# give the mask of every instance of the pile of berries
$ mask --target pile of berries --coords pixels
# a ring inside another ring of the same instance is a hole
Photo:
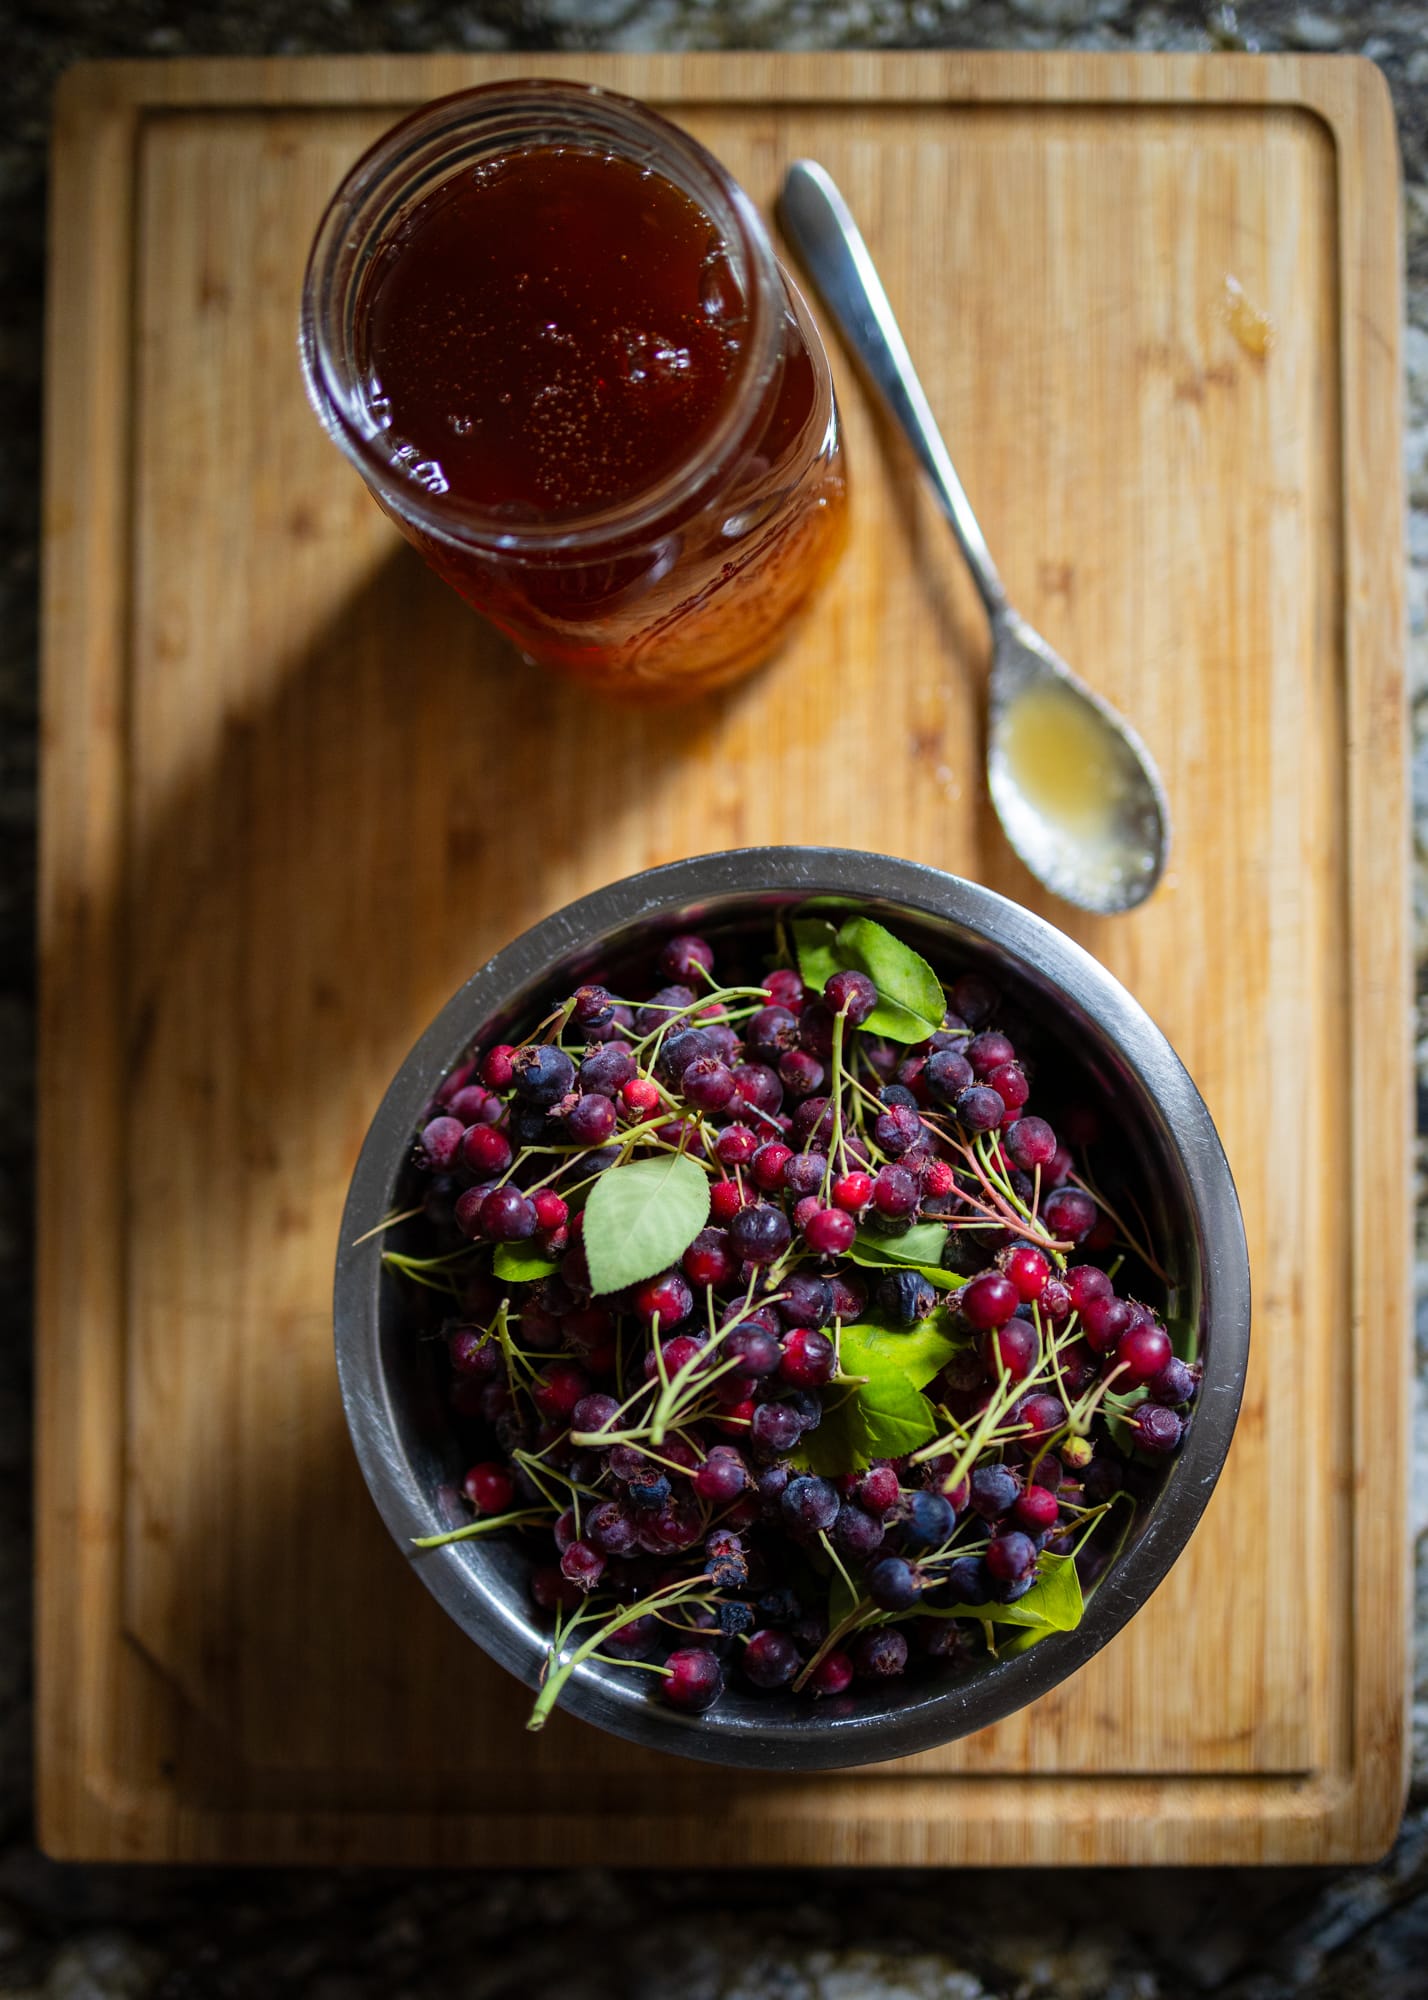
[[[1165,1321],[1166,1273],[1134,1210],[1134,1170],[1116,1149],[1113,1106],[1087,1109],[1059,1057],[1038,1076],[1032,1046],[991,985],[970,971],[943,985],[916,959],[939,1002],[918,1041],[866,971],[842,965],[814,990],[795,967],[781,928],[757,957],[745,931],[726,946],[744,980],[728,982],[707,939],[679,935],[611,990],[591,981],[558,1000],[521,1043],[484,1046],[444,1079],[416,1141],[405,1249],[387,1262],[418,1288],[446,1350],[445,1391],[470,1469],[442,1498],[450,1528],[423,1547],[493,1531],[524,1538],[531,1595],[553,1627],[537,1727],[573,1669],[591,1655],[647,1672],[664,1701],[689,1712],[708,1709],[729,1679],[755,1690],[789,1689],[845,1708],[856,1685],[954,1669],[1073,1619],[1180,1444],[1199,1382],[1191,1329],[1174,1345]],[[668,1209],[657,1176],[637,1230],[612,1195],[624,1169],[670,1162]],[[672,1229],[683,1249],[602,1292],[592,1276]]]

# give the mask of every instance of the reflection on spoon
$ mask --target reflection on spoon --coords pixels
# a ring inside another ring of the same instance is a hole
[[[989,779],[993,798],[1013,846],[1045,885],[1079,903],[1089,900],[1099,907],[1126,906],[1127,891],[1155,873],[1156,823],[1146,812],[1137,762],[1080,694],[1053,676],[1029,681],[1000,711],[989,743]]]

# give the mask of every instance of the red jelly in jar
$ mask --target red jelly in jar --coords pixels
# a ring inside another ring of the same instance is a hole
[[[562,83],[496,85],[437,102],[392,131],[355,167],[334,198],[314,246],[304,295],[303,356],[310,397],[332,436],[357,463],[375,496],[433,568],[531,657],[606,692],[678,699],[734,679],[764,660],[831,567],[843,539],[846,489],[831,378],[819,338],[744,192],[697,142],[633,100]]]

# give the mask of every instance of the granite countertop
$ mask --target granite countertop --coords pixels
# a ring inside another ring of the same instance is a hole
[[[29,1395],[38,438],[46,148],[53,81],[76,58],[357,51],[940,47],[1346,51],[1381,65],[1397,106],[1405,172],[1408,280],[1406,477],[1410,502],[1409,674],[1414,716],[1419,1102],[1428,1086],[1428,13],[1424,0],[1254,0],[1240,8],[1099,0],[384,0],[254,0],[221,12],[199,0],[28,0],[7,11],[0,117],[0,402],[6,446],[0,467],[0,1091],[0,2000],[285,2000],[411,2000],[437,1992],[454,2000],[656,2000],[976,2000],[1306,1996],[1386,2000],[1423,1995],[1428,1954],[1428,1201],[1420,1142],[1418,1376],[1414,1498],[1418,1633],[1413,1792],[1399,1841],[1381,1866],[1345,1871],[998,1872],[957,1878],[913,1873],[432,1875],[79,1870],[49,1865],[30,1844]]]

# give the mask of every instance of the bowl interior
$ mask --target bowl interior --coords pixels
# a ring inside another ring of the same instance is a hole
[[[1053,928],[988,892],[920,868],[894,887],[886,878],[910,864],[881,863],[881,889],[862,879],[852,893],[826,869],[774,887],[658,882],[695,862],[632,879],[537,927],[482,970],[423,1037],[382,1103],[355,1179],[342,1239],[350,1245],[385,1213],[410,1207],[417,1187],[410,1146],[433,1090],[472,1045],[521,1038],[552,1001],[594,975],[619,992],[622,972],[647,965],[662,938],[695,928],[745,977],[764,964],[774,923],[818,895],[878,918],[927,958],[944,979],[977,970],[1004,991],[1003,1020],[1040,1065],[1033,1107],[1053,1119],[1067,1101],[1089,1104],[1113,1124],[1121,1172],[1112,1201],[1133,1200],[1170,1279],[1134,1288],[1181,1325],[1180,1350],[1203,1360],[1206,1380],[1183,1449],[1144,1506],[1112,1567],[1093,1585],[1079,1630],[1046,1638],[1022,1656],[810,1704],[790,1695],[755,1695],[732,1684],[715,1709],[694,1720],[652,1702],[640,1674],[587,1662],[570,1681],[564,1705],[611,1730],[692,1756],[779,1768],[850,1764],[921,1748],[983,1726],[1052,1686],[1103,1644],[1160,1580],[1194,1525],[1228,1445],[1243,1375],[1249,1309],[1242,1231],[1226,1164],[1201,1100],[1167,1044],[1111,976]],[[468,1519],[458,1489],[468,1458],[445,1403],[445,1347],[424,1332],[409,1286],[381,1263],[381,1249],[414,1247],[420,1225],[409,1223],[342,1255],[338,1270],[338,1352],[353,1437],[376,1500],[400,1542]],[[531,1557],[518,1540],[478,1539],[415,1558],[424,1578],[466,1630],[527,1683],[535,1683],[547,1640],[524,1588]]]

